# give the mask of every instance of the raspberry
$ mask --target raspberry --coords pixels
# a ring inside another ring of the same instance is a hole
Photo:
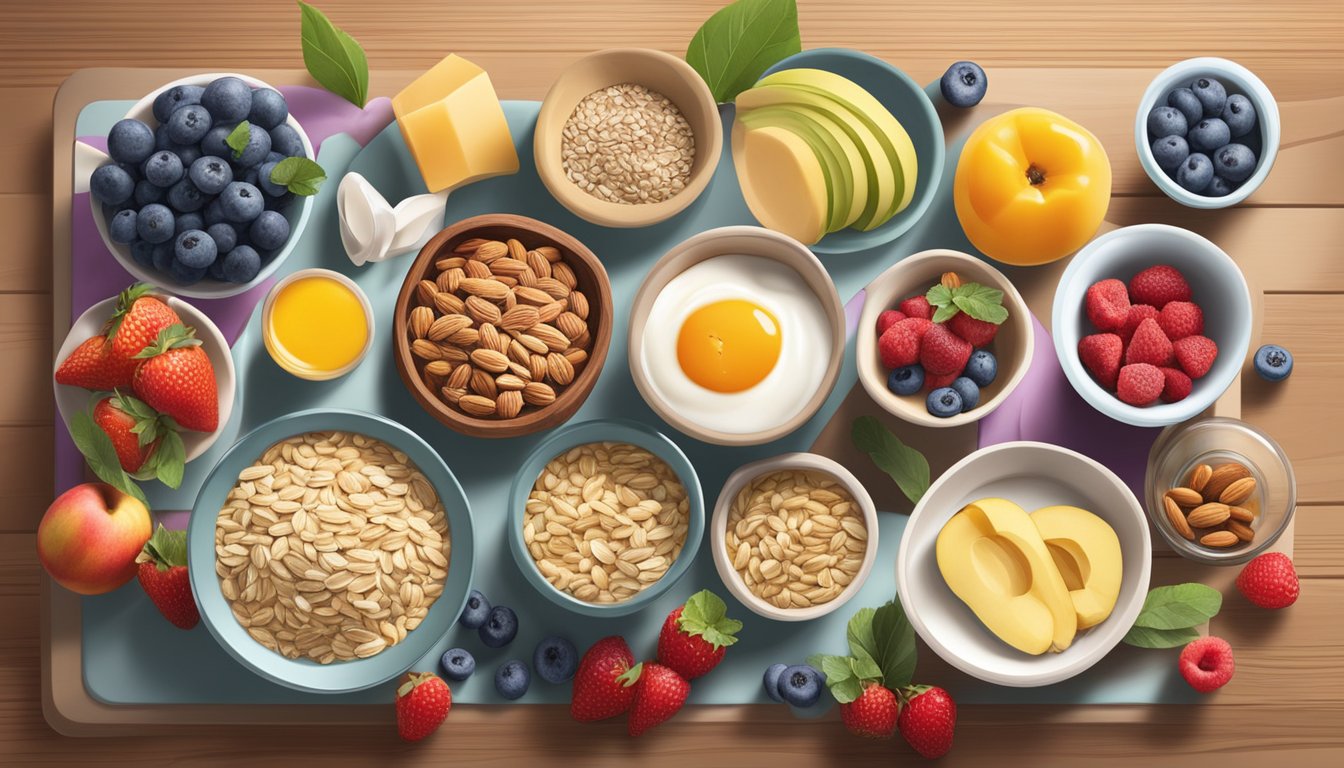
[[[1123,345],[1118,335],[1111,333],[1089,335],[1079,341],[1078,350],[1080,360],[1102,386],[1111,391],[1115,389],[1123,352]]]
[[[1157,321],[1150,318],[1140,322],[1125,352],[1125,360],[1126,364],[1145,363],[1158,367],[1169,366],[1172,360],[1173,345],[1162,330]]]
[[[1157,319],[1160,311],[1151,305],[1143,304],[1135,304],[1130,307],[1125,324],[1118,332],[1124,344],[1129,344],[1138,325],[1145,319]]]
[[[1189,376],[1179,369],[1168,367],[1160,368],[1164,376],[1165,381],[1161,397],[1164,402],[1173,403],[1182,400],[1190,394],[1193,384]]]
[[[1170,340],[1174,341],[1190,336],[1202,334],[1204,327],[1203,313],[1198,305],[1187,301],[1172,301],[1161,309],[1157,322]]]
[[[1252,603],[1262,608],[1271,609],[1280,609],[1290,606],[1297,600],[1300,590],[1300,584],[1291,559],[1282,553],[1272,552],[1260,555],[1250,561],[1237,577],[1235,583],[1238,590]]]
[[[885,310],[879,314],[876,324],[876,330],[879,337],[889,328],[906,317],[902,312],[895,310]]]
[[[1181,369],[1193,379],[1198,379],[1207,374],[1217,357],[1217,345],[1213,340],[1201,335],[1183,337],[1172,345],[1175,358]]]
[[[977,348],[984,347],[993,341],[999,329],[998,325],[976,319],[963,312],[959,312],[945,323],[953,333]]]
[[[1121,401],[1134,406],[1145,406],[1158,399],[1164,390],[1165,378],[1158,367],[1145,363],[1124,365],[1120,370],[1117,382],[1117,396]]]
[[[926,297],[922,295],[918,295],[907,299],[903,301],[899,304],[899,310],[909,317],[931,319],[932,315],[932,308]]]
[[[893,369],[916,363],[919,359],[922,336],[934,325],[929,320],[920,318],[907,318],[899,321],[884,332],[878,342],[878,349],[883,366],[888,369]]]
[[[1087,289],[1085,300],[1085,310],[1090,321],[1101,331],[1113,331],[1122,328],[1127,318],[1130,305],[1128,293],[1123,282],[1117,279],[1106,279],[1094,284]]]
[[[1129,297],[1136,303],[1150,304],[1160,310],[1170,301],[1189,301],[1192,295],[1191,288],[1181,273],[1170,265],[1156,265],[1140,272],[1132,278],[1129,284]]]
[[[959,374],[963,369],[972,351],[971,344],[957,336],[941,324],[933,324],[924,335],[920,347],[920,361],[927,373],[940,374]]]
[[[1226,640],[1213,636],[1205,636],[1190,642],[1182,651],[1179,658],[1179,667],[1182,675],[1192,688],[1201,693],[1208,693],[1221,687],[1232,679],[1235,669],[1235,665],[1232,650]]]
[[[948,387],[959,377],[961,372],[959,371],[954,373],[942,374],[935,374],[926,372],[923,390],[929,392],[939,388]]]

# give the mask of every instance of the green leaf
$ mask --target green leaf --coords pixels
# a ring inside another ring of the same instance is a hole
[[[1178,630],[1196,626],[1209,620],[1219,612],[1223,598],[1219,591],[1200,583],[1186,583],[1177,585],[1159,587],[1151,589],[1135,622],[1136,626],[1160,630]]]
[[[154,461],[155,474],[158,480],[170,488],[177,489],[183,480],[185,457],[185,448],[180,434],[174,430],[165,431],[159,445],[152,457]]]
[[[621,683],[623,687],[630,687],[637,683],[642,673],[643,661],[636,664],[621,675],[615,679]]]
[[[847,637],[851,654],[856,657],[865,655],[871,659],[876,659],[877,651],[872,624],[875,611],[870,608],[860,608],[847,624]]]
[[[948,307],[952,306],[953,293],[950,289],[940,283],[933,285],[927,292],[925,296],[927,301],[934,307]]]
[[[100,480],[135,498],[148,507],[148,502],[142,491],[122,468],[111,439],[102,429],[97,426],[89,415],[81,412],[73,415],[70,420],[70,434],[76,446],[84,456],[89,467]]]
[[[235,160],[239,159],[250,142],[251,127],[249,121],[245,120],[237,124],[225,139],[225,143],[232,149]]]
[[[998,325],[1008,318],[1008,311],[1002,306],[1003,291],[975,283],[966,283],[953,290],[952,302],[959,309],[975,319]]]
[[[883,678],[883,672],[882,668],[876,660],[866,654],[862,656],[854,658],[851,662],[854,677],[862,681],[881,681]]]
[[[815,654],[807,659],[807,663],[814,668],[822,672],[826,678],[828,686],[856,677],[851,657],[820,654]]]
[[[195,337],[195,329],[186,326],[179,322],[161,329],[155,341],[145,347],[141,352],[134,356],[135,359],[147,359],[176,348],[201,345],[201,341]]]
[[[880,666],[882,684],[889,688],[895,689],[909,684],[914,672],[917,659],[917,649],[914,630],[898,601],[892,601],[878,608],[874,613],[872,624],[872,632],[875,640],[877,652],[874,657]]]
[[[874,417],[866,416],[853,421],[851,436],[856,447],[868,454],[875,464],[892,478],[907,498],[913,503],[917,503],[930,485],[930,472],[927,460],[919,451],[906,445]]]
[[[315,161],[302,157],[290,157],[280,161],[271,171],[270,181],[275,184],[285,186],[290,192],[302,196],[311,196],[316,194],[320,186],[327,178],[324,169]]]
[[[164,571],[176,566],[187,566],[187,554],[186,531],[182,530],[168,530],[160,523],[152,536],[145,544],[145,552],[150,555],[158,570]]]
[[[329,91],[362,108],[367,102],[369,70],[365,52],[355,39],[331,22],[324,13],[313,6],[299,0],[301,15],[301,44],[305,66],[316,81]]]
[[[1165,630],[1134,626],[1128,632],[1121,641],[1127,644],[1142,648],[1150,648],[1154,649],[1180,647],[1185,645],[1199,637],[1199,633],[1192,628],[1186,628]]]
[[[961,311],[955,304],[949,304],[944,306],[939,306],[935,311],[931,319],[933,323],[944,323],[956,315]]]
[[[849,703],[855,700],[862,694],[864,683],[858,679],[852,677],[844,680],[834,685],[830,685],[828,680],[828,687],[833,697],[839,703],[844,704]]]
[[[693,36],[686,53],[686,61],[704,78],[717,102],[730,102],[741,92],[751,87],[770,66],[785,58],[802,51],[795,0],[737,0],[714,13]]]
[[[678,627],[689,635],[701,637],[716,649],[737,643],[736,633],[742,629],[742,622],[726,617],[726,603],[710,590],[701,590],[687,600],[678,621]]]

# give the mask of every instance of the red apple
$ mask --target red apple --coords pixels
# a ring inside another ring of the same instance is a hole
[[[88,595],[105,593],[120,587],[136,575],[136,558],[152,532],[149,510],[138,500],[104,483],[86,483],[74,487],[59,496],[46,511],[39,525],[37,536],[39,561],[56,582],[75,592]]]

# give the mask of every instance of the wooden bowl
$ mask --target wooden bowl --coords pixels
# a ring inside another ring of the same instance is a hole
[[[395,364],[404,384],[423,408],[449,428],[472,437],[498,438],[515,437],[553,428],[568,420],[584,402],[595,384],[606,359],[612,330],[612,299],[609,279],[603,265],[591,251],[574,237],[552,226],[530,218],[507,214],[486,214],[462,220],[443,230],[426,244],[410,267],[396,301],[393,322]],[[529,249],[547,245],[556,247],[576,275],[579,290],[589,299],[590,311],[587,319],[592,343],[588,351],[588,359],[571,383],[558,392],[555,401],[543,407],[531,408],[511,419],[481,418],[470,415],[444,402],[422,379],[415,358],[411,355],[408,316],[417,302],[416,289],[438,259],[447,257],[459,243],[470,238],[498,240],[516,239]]]

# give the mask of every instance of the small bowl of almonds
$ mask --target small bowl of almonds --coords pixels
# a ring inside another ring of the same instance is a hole
[[[592,390],[607,356],[612,324],[612,303],[609,277],[598,258],[575,238],[543,222],[516,215],[492,214],[468,218],[445,229],[427,243],[408,272],[397,300],[394,319],[394,358],[402,380],[422,407],[451,429],[473,437],[516,437],[558,426],[575,413]]]
[[[837,610],[858,592],[871,570],[878,548],[878,520],[872,499],[854,475],[832,459],[809,453],[790,453],[744,465],[728,477],[717,500],[711,522],[711,543],[716,569],[728,590],[749,609],[766,618],[790,622],[811,620]]]
[[[1295,479],[1291,464],[1277,442],[1258,429],[1237,419],[1214,417],[1167,428],[1155,442],[1151,451],[1145,483],[1148,513],[1158,531],[1173,549],[1189,559],[1208,564],[1227,565],[1243,563],[1271,547],[1287,528],[1295,509]]]

